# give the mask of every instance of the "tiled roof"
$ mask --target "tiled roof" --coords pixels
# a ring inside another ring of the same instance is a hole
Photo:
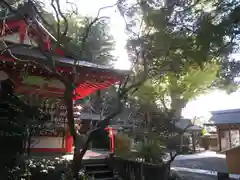
[[[192,123],[190,119],[179,119],[181,120],[177,120],[175,123],[175,126],[180,129],[185,129],[189,126],[193,124]]]
[[[191,131],[201,131],[202,128],[199,126],[194,125],[191,121],[190,119],[181,119],[177,121],[176,120],[175,125],[176,127],[182,130]]]
[[[27,46],[16,46],[12,48],[11,47],[11,52],[16,55],[24,56],[28,56],[41,59],[42,61],[47,60],[46,56],[44,56],[38,48],[31,48],[31,49]],[[124,76],[125,75],[129,74],[130,71],[128,70],[122,70],[116,69],[110,66],[105,65],[101,65],[94,63],[89,62],[82,60],[78,60],[77,62],[77,66],[81,67],[85,67],[90,68],[102,70],[116,73],[116,74]],[[74,59],[68,58],[67,57],[53,56],[52,59],[59,63],[71,66],[74,64]]]
[[[73,65],[75,60],[77,60],[77,65],[82,67],[86,67],[94,69],[108,71],[116,73],[122,76],[128,75],[131,72],[128,70],[122,70],[114,68],[110,66],[102,65],[90,62],[87,60],[77,59],[77,57],[74,58],[74,53],[72,52],[67,52],[66,48],[64,48],[64,54],[68,57],[59,57],[56,53],[56,55],[52,57],[52,59],[59,63],[66,65],[71,66]],[[50,37],[54,44],[56,42],[56,38],[51,34],[37,18],[39,13],[37,13],[34,7],[33,9],[32,2],[28,1],[30,2],[26,2],[18,7],[16,11],[21,12],[21,14],[17,13],[11,14],[14,16],[14,20],[21,20],[25,19],[26,21],[30,16],[32,20],[31,22],[39,28],[40,28],[41,32],[49,37]],[[34,57],[39,58],[45,60],[46,58],[39,49],[39,48],[28,47],[23,45],[24,46],[14,46],[14,47],[10,49],[13,54],[17,54],[17,55]],[[3,6],[0,2],[0,20],[1,18],[1,9],[3,9],[5,3],[3,3]],[[11,17],[8,22],[13,21]],[[13,28],[9,30],[11,32],[15,29]],[[25,21],[25,24],[30,22]]]
[[[240,109],[233,109],[231,110],[227,110],[215,111],[211,112],[212,114],[211,118],[208,120],[212,122],[212,124],[240,124]]]

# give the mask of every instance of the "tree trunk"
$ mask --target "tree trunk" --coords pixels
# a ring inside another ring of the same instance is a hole
[[[98,135],[99,131],[104,130],[109,124],[111,119],[112,119],[122,111],[122,105],[116,109],[116,111],[112,113],[107,117],[103,120],[99,122],[95,128],[91,131],[87,133],[87,138],[81,150],[80,147],[80,134],[76,132],[74,121],[73,101],[72,98],[74,94],[73,93],[72,86],[66,83],[65,86],[66,87],[65,91],[65,95],[64,97],[65,103],[67,110],[67,116],[68,124],[70,131],[70,133],[73,137],[75,147],[74,152],[73,158],[72,169],[73,176],[76,180],[80,177],[78,175],[82,165],[82,160],[88,148],[90,142]],[[119,94],[119,99],[123,98],[124,93],[123,92],[120,96]]]
[[[183,99],[180,98],[180,96],[175,96],[171,95],[171,108],[173,112],[173,116],[174,120],[180,120],[182,116],[182,113],[183,107],[184,109],[187,103],[187,101]],[[180,147],[180,152],[182,152],[183,148],[183,141],[184,137],[182,136],[184,136],[182,133],[181,138],[180,145],[179,149]]]
[[[73,137],[74,145],[75,145],[73,158],[72,165],[72,169],[73,177],[77,179],[78,179],[78,174],[81,167],[81,159],[78,158],[80,153],[80,145],[78,141],[77,133],[75,127],[74,118],[73,101],[72,99],[73,95],[72,89],[69,88],[72,86],[64,86],[66,87],[65,94],[65,98],[64,98],[67,111],[67,119],[70,132],[71,136]]]
[[[28,127],[28,131],[27,142],[28,147],[27,148],[27,155],[29,156],[31,152],[31,147],[32,133],[32,127]]]
[[[74,139],[74,146],[75,144],[73,159],[72,170],[73,168],[73,177],[77,179],[78,179],[79,175],[78,175],[80,170],[82,166],[82,158],[84,157],[81,157],[81,149],[80,145],[81,147],[80,135],[79,137],[78,133]]]

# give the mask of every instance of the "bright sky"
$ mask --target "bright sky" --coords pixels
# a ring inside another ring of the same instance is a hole
[[[240,108],[240,90],[237,91],[237,92],[230,94],[232,95],[227,95],[225,92],[221,91],[214,91],[210,93],[203,95],[189,103],[188,103],[186,107],[183,111],[183,116],[187,117],[202,116],[208,116],[209,111],[219,110],[230,109]]]
[[[205,116],[209,115],[209,111],[227,109],[240,108],[240,90],[230,95],[228,95],[224,92],[219,91],[215,91],[210,93],[203,95],[189,103],[183,111],[183,116],[191,118],[195,116],[199,117],[200,116]],[[124,21],[120,15],[116,8],[109,8],[101,11],[101,16],[106,16],[110,17],[110,21],[111,33],[114,37],[116,41],[116,49],[113,54],[118,57],[118,61],[116,64],[116,68],[123,69],[129,69],[131,65],[128,59],[125,47],[127,36],[124,31],[125,29],[125,25]],[[99,8],[107,6],[112,5],[117,1],[115,0],[68,0],[70,2],[74,2],[78,8],[78,12],[83,15],[89,15],[95,17],[97,13]],[[71,6],[69,5],[67,6],[65,2],[68,1],[66,0],[61,0],[62,7],[66,8]],[[49,0],[44,1],[49,2]]]
[[[115,39],[116,43],[116,50],[112,53],[114,53],[114,56],[118,57],[118,61],[116,63],[116,68],[121,69],[128,69],[131,67],[131,63],[128,61],[128,57],[125,48],[127,37],[127,36],[124,31],[125,29],[125,23],[123,19],[118,12],[116,7],[110,7],[112,8],[107,8],[101,11],[100,16],[105,16],[110,18],[110,23],[111,33]],[[117,0],[60,0],[61,5],[61,9],[70,9],[71,11],[71,4],[66,4],[66,2],[72,2],[76,4],[78,9],[78,13],[84,15],[93,16],[91,17],[96,17],[97,15],[98,10],[103,7],[110,6],[115,4]],[[43,0],[47,3],[45,4],[50,4],[51,1],[47,0]],[[49,7],[52,12],[52,8],[50,5]]]

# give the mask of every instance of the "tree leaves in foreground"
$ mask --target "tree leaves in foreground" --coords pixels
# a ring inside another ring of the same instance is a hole
[[[87,17],[75,16],[77,17],[72,16],[68,21],[69,28],[67,36],[71,39],[70,40],[67,45],[70,49],[72,49],[76,50],[75,54],[79,57],[83,58],[79,60],[81,60],[93,62],[100,64],[110,64],[114,61],[116,60],[113,55],[112,52],[114,48],[115,43],[113,38],[110,34],[109,30],[109,26],[107,20],[100,20],[94,24],[91,28],[89,35],[86,41],[84,49],[83,54],[81,54],[81,49],[81,45],[83,37],[82,37],[86,28],[87,27],[88,27],[92,20],[92,18]]]
[[[89,26],[93,19],[93,17],[84,16],[75,12],[63,12],[67,19],[67,32],[65,37],[57,37],[64,32],[66,27],[65,21],[59,18],[59,20],[54,16],[54,12],[48,12],[45,7],[45,4],[38,0],[35,1],[33,1],[38,10],[41,14],[42,18],[41,17],[42,22],[53,36],[60,40],[61,43],[70,50],[69,54],[70,58],[73,54],[79,60],[91,62],[101,64],[106,64],[110,65],[116,60],[113,54],[115,43],[113,37],[110,33],[110,29],[108,19],[103,18],[98,21],[91,26],[88,36],[83,48],[82,46],[82,42],[84,39],[86,28]]]
[[[128,44],[130,50],[138,48],[143,52],[147,52],[147,56],[151,60],[149,72],[150,76],[148,80],[152,82],[146,86],[153,90],[148,90],[146,94],[151,101],[157,101],[161,104],[176,112],[177,117],[181,117],[181,111],[189,101],[201,94],[213,88],[220,88],[232,93],[238,88],[235,79],[239,74],[240,70],[239,62],[230,58],[231,53],[238,53],[239,23],[238,17],[239,7],[239,2],[227,1],[187,1],[183,0],[177,1],[165,1],[165,3],[155,0],[149,0],[140,2],[137,12],[136,7],[132,8],[132,14],[125,19],[132,19],[134,13],[136,18],[141,15],[143,19],[143,23],[150,32],[146,37],[146,33],[139,37],[135,37],[131,38]],[[130,2],[123,0],[124,7],[130,7]],[[152,99],[153,93],[155,99]]]

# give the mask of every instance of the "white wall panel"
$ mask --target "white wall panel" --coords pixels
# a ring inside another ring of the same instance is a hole
[[[32,139],[31,148],[61,148],[65,147],[65,138],[63,143],[63,138],[61,137],[33,137]]]

